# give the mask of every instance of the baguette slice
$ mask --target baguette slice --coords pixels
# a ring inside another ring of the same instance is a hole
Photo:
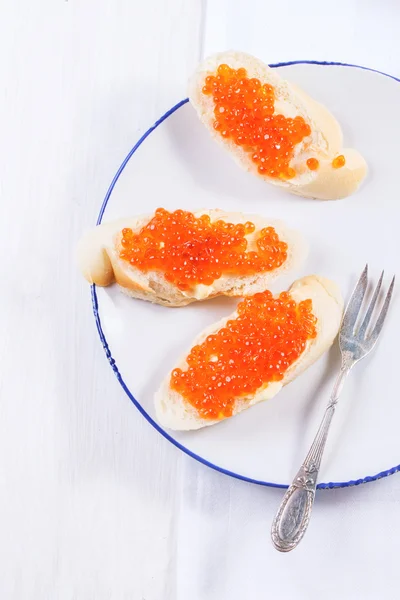
[[[210,216],[211,221],[223,220],[234,224],[252,221],[256,228],[255,232],[247,236],[249,250],[255,249],[255,240],[261,229],[272,225],[280,239],[288,244],[288,255],[286,261],[278,268],[272,271],[248,276],[223,275],[208,286],[200,284],[189,291],[182,291],[176,286],[165,280],[163,273],[155,271],[144,273],[119,257],[119,243],[121,231],[125,227],[137,232],[150,221],[153,215],[149,215],[125,218],[98,226],[84,235],[78,246],[78,263],[83,274],[89,283],[101,286],[107,286],[114,282],[118,283],[124,292],[133,297],[172,307],[183,306],[197,300],[202,300],[219,295],[236,296],[252,294],[264,290],[274,278],[296,267],[304,260],[307,253],[307,246],[299,233],[289,229],[280,221],[273,221],[257,215],[244,215],[240,213],[228,213],[217,209],[207,210],[194,211],[196,217],[206,214]]]
[[[314,339],[309,340],[303,353],[288,369],[281,382],[273,382],[260,389],[253,395],[236,399],[233,414],[235,415],[259,402],[270,399],[278,393],[282,387],[292,381],[319,358],[332,344],[339,330],[343,309],[343,302],[338,286],[327,279],[313,275],[302,278],[295,282],[288,291],[296,303],[308,299],[312,300],[312,311],[317,320],[317,335]],[[194,430],[220,422],[221,420],[207,419],[200,417],[196,409],[177,392],[171,389],[170,385],[171,373],[163,382],[155,397],[156,416],[162,426],[176,430]],[[193,346],[200,344],[211,334],[215,333],[226,325],[227,321],[237,317],[237,311],[203,331],[194,342]],[[189,367],[184,357],[175,367],[185,370]]]
[[[226,149],[240,166],[258,177],[291,193],[307,197],[325,200],[343,198],[351,194],[357,189],[367,172],[367,165],[360,153],[353,149],[343,149],[342,145],[343,139],[341,127],[329,110],[311,98],[298,87],[281,78],[277,69],[272,69],[255,57],[241,52],[227,51],[210,57],[200,64],[189,83],[189,98],[199,117],[214,139]],[[302,116],[311,129],[311,135],[295,146],[295,154],[290,165],[297,173],[293,179],[287,180],[273,178],[259,173],[256,165],[251,159],[251,155],[231,139],[224,139],[214,128],[214,102],[211,95],[205,95],[202,90],[206,76],[215,74],[219,64],[226,64],[234,69],[245,68],[249,78],[258,78],[262,84],[268,83],[274,87],[275,95],[275,114],[282,114],[286,117]],[[338,154],[344,154],[346,162],[344,167],[336,169],[332,168],[332,161]],[[306,165],[307,158],[316,158],[320,164],[319,169],[311,172]]]

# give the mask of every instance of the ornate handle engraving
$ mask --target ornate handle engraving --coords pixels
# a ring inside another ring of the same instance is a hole
[[[331,422],[334,414],[337,401],[345,379],[349,371],[348,367],[343,364],[332,393],[316,436],[304,462],[286,493],[273,522],[271,534],[272,541],[276,549],[282,552],[288,552],[295,548],[304,536],[308,526],[314,501],[319,469]]]
[[[274,545],[279,551],[286,552],[292,550],[301,540],[308,526],[315,495],[317,471],[314,465],[311,465],[311,469],[304,464],[298,472],[292,484],[287,491],[281,504],[272,526],[272,540]]]

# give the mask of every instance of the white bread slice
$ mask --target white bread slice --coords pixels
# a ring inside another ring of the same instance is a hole
[[[274,278],[296,267],[304,260],[307,253],[307,246],[301,235],[297,232],[289,229],[280,221],[275,221],[256,215],[245,215],[241,213],[230,213],[217,209],[205,210],[194,211],[196,217],[206,214],[210,216],[211,221],[223,220],[234,224],[252,221],[256,228],[254,233],[247,235],[248,250],[256,250],[255,242],[261,229],[270,226],[274,228],[280,239],[288,244],[287,260],[278,268],[272,271],[249,276],[223,276],[210,286],[198,285],[189,291],[182,291],[172,284],[166,281],[162,273],[155,271],[144,273],[119,257],[119,241],[122,228],[131,228],[135,233],[149,222],[153,215],[148,215],[122,219],[100,225],[85,234],[78,245],[78,263],[83,274],[89,283],[105,287],[116,281],[125,293],[133,297],[172,307],[182,306],[197,300],[201,300],[219,295],[238,296],[252,294],[264,290]]]
[[[312,299],[312,311],[317,320],[317,334],[314,339],[309,340],[303,353],[288,369],[283,379],[279,382],[274,382],[261,389],[254,395],[235,400],[234,415],[262,401],[270,399],[276,395],[284,386],[293,380],[320,357],[332,344],[339,330],[343,309],[343,301],[337,285],[325,278],[312,275],[303,278],[295,282],[288,291],[296,303],[306,299]],[[213,420],[200,417],[195,408],[191,405],[177,392],[171,389],[170,384],[171,373],[163,382],[155,397],[156,416],[162,426],[176,430],[194,430],[220,422],[222,420]],[[193,346],[200,344],[211,334],[224,327],[227,321],[237,317],[237,311],[203,331],[194,342]],[[185,357],[175,367],[187,370],[188,365]]]
[[[367,172],[367,166],[363,157],[354,149],[343,149],[341,127],[329,110],[311,98],[298,87],[281,78],[277,69],[272,69],[255,57],[241,52],[228,51],[223,53],[212,55],[200,64],[189,83],[189,98],[200,119],[204,123],[214,139],[228,150],[238,164],[258,177],[291,193],[307,197],[325,200],[343,198],[350,195],[357,189]],[[211,95],[205,95],[202,90],[206,76],[214,74],[220,64],[228,64],[232,69],[245,68],[249,78],[258,78],[262,84],[267,83],[275,88],[275,114],[282,114],[286,117],[302,116],[311,129],[313,133],[296,146],[295,155],[290,164],[298,173],[293,179],[287,180],[276,179],[259,173],[256,165],[245,150],[230,139],[224,139],[214,128],[214,103]],[[332,168],[332,159],[342,153],[347,161],[344,167],[336,169]],[[309,170],[306,164],[307,159],[312,157],[318,159],[320,165],[318,170],[314,171]]]

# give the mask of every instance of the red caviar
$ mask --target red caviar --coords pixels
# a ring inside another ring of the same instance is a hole
[[[344,155],[339,155],[333,159],[332,163],[332,167],[335,168],[340,168],[344,166],[346,161]]]
[[[223,275],[249,275],[273,270],[281,266],[287,258],[287,244],[280,240],[274,228],[270,227],[263,228],[257,235],[253,249],[249,250],[249,243],[246,237],[255,232],[255,226],[251,221],[244,224],[234,224],[221,220],[213,222],[207,214],[197,217],[191,212],[180,210],[172,212],[159,208],[152,219],[137,233],[128,228],[122,229],[119,256],[143,272],[154,271],[161,271],[167,281],[174,284],[181,290],[187,290],[198,284],[210,285]]]
[[[311,128],[305,121],[303,117],[288,118],[281,114],[275,114],[275,96],[273,86],[261,83],[257,78],[247,78],[247,71],[243,68],[235,70],[224,64],[220,64],[215,75],[206,76],[202,92],[207,95],[212,95],[215,106],[214,111],[215,119],[213,124],[215,129],[220,132],[222,137],[231,139],[237,146],[242,146],[247,153],[251,155],[251,160],[257,165],[259,173],[273,178],[280,178],[286,180],[295,177],[296,172],[290,165],[296,145],[300,143],[311,134]]]
[[[214,334],[208,336],[203,343],[192,348],[186,360],[188,366],[186,370],[176,369],[171,373],[171,387],[182,395],[197,411],[202,418],[217,419],[232,416],[235,400],[252,395],[272,382],[280,381],[289,367],[295,362],[304,351],[307,341],[316,337],[316,318],[312,312],[312,303],[310,299],[296,303],[287,291],[274,298],[268,290],[243,300],[238,306],[236,318],[228,321],[225,326]]]
[[[309,158],[306,162],[307,165],[309,169],[313,171],[318,169],[319,167],[319,162],[317,159],[313,158]]]

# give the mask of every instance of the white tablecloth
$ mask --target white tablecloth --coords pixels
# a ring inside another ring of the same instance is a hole
[[[333,2],[283,0],[274,4],[260,0],[155,0],[146,3],[135,0],[11,0],[3,2],[0,21],[1,79],[0,241],[2,252],[0,331],[0,600],[254,600],[267,598],[302,599],[382,600],[399,598],[398,551],[400,527],[400,475],[361,487],[318,493],[310,530],[299,548],[289,555],[280,555],[272,548],[268,531],[283,492],[251,485],[215,473],[180,453],[146,423],[124,394],[107,363],[95,330],[88,289],[75,269],[73,251],[81,230],[93,222],[112,175],[141,132],[184,94],[187,77],[203,53],[233,47],[256,53],[269,62],[306,58],[360,63],[400,76],[400,4],[395,0],[337,0]]]

